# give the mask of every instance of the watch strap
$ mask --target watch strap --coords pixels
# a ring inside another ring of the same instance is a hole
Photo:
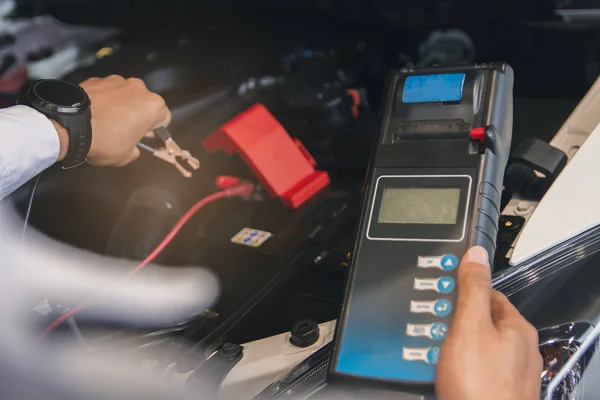
[[[61,115],[57,117],[58,122],[67,130],[69,137],[69,144],[66,156],[61,163],[63,169],[73,168],[84,164],[87,160],[87,156],[92,143],[91,111],[90,108],[78,114],[66,115]]]

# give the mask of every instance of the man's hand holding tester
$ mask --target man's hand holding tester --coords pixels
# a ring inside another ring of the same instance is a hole
[[[538,348],[538,332],[518,311],[503,294],[492,289],[490,268],[487,251],[480,247],[474,247],[467,252],[458,270],[458,293],[454,318],[450,329],[442,346],[436,372],[436,392],[439,400],[471,400],[479,399],[502,400],[536,400],[540,398],[541,376],[543,361]]]

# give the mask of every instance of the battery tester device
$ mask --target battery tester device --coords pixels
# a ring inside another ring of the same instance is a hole
[[[476,245],[486,247],[493,261],[504,172],[508,158],[512,133],[512,103],[513,71],[506,63],[490,63],[466,67],[405,69],[392,73],[388,79],[380,131],[370,161],[356,243],[351,263],[344,305],[336,333],[334,354],[329,373],[331,380],[346,378],[396,383],[413,389],[430,391],[435,377],[435,369],[441,345],[447,334],[454,311],[458,262],[469,247]]]

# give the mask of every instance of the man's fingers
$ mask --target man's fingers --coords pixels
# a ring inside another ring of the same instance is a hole
[[[167,127],[170,125],[172,118],[172,114],[170,110],[171,109],[167,109],[165,117],[163,121],[162,127]]]
[[[463,259],[458,271],[458,296],[456,312],[453,325],[466,325],[475,324],[479,325],[483,322],[491,322],[491,313],[490,309],[491,305],[492,288],[491,281],[491,271],[488,260],[488,253],[484,248],[477,246],[469,250]]]
[[[135,147],[132,150],[131,154],[121,163],[118,166],[122,167],[131,163],[139,158],[141,154],[139,148]]]
[[[114,74],[108,76],[104,79],[108,82],[121,83],[125,81],[125,78],[122,76]]]
[[[155,93],[150,93],[148,96],[148,111],[152,113],[152,118],[155,122],[151,129],[156,129],[162,127],[166,127],[170,124],[172,116],[171,112],[166,103],[163,97]]]
[[[526,343],[530,347],[534,349],[534,355],[536,359],[535,363],[536,369],[539,364],[537,354],[539,354],[538,349],[538,330],[526,320],[512,303],[500,292],[494,291],[492,294],[492,316],[493,322],[497,330],[502,333],[515,336]]]
[[[495,325],[508,322],[517,320],[520,321],[522,317],[518,310],[514,306],[506,297],[505,295],[499,292],[494,290],[492,293],[491,302],[491,307],[492,319]]]
[[[171,111],[165,106],[160,109],[157,115],[159,115],[159,116],[156,123],[153,128],[154,129],[162,128],[164,127],[168,127],[171,121],[172,117]]]

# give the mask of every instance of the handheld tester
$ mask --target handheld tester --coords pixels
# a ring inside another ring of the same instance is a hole
[[[371,159],[343,310],[337,330],[330,378],[364,379],[412,385],[423,385],[430,391],[441,344],[447,333],[454,312],[457,269],[460,260],[469,247],[479,245],[486,247],[493,261],[503,178],[511,141],[513,71],[506,63],[491,63],[459,68],[402,69],[391,74],[388,81],[381,128]]]

